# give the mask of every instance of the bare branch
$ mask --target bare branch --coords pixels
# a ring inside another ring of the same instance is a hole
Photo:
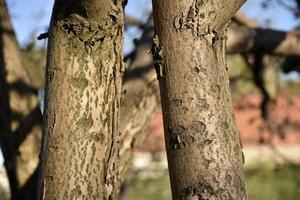
[[[47,39],[49,35],[47,31],[46,33],[42,33],[36,38],[39,40]]]
[[[288,73],[292,71],[294,71],[300,73],[300,57],[298,56],[287,56],[281,66],[281,70],[282,69],[284,73]]]
[[[134,26],[138,27],[143,26],[144,23],[142,21],[131,16],[126,16],[125,19],[125,24],[127,25]]]
[[[247,27],[233,27],[229,29],[228,34],[227,49],[227,53],[233,54],[236,53],[259,52],[270,54],[286,56],[289,55],[300,56],[300,32],[296,31],[289,32],[277,31],[268,29],[252,28]]]
[[[239,11],[234,15],[233,20],[239,24],[240,25],[242,25],[250,27],[255,28],[259,26],[257,22],[254,20],[247,17],[242,11]]]

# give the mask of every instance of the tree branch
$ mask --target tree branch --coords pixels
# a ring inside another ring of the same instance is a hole
[[[238,53],[257,52],[269,54],[285,56],[289,55],[300,56],[300,32],[295,31],[291,32],[275,31],[275,30],[256,28],[251,28],[245,26],[241,27],[235,27],[229,28],[228,32],[227,51],[228,53],[233,54]]]
[[[294,71],[300,73],[300,57],[298,56],[287,56],[283,62],[281,66],[281,70],[282,68],[283,72],[288,73],[292,71]]]
[[[36,38],[39,40],[47,39],[49,35],[49,34],[47,31],[46,33],[42,33]]]
[[[220,0],[222,1],[218,1],[216,10],[218,10],[217,16],[215,20],[216,22],[217,20],[217,28],[222,28],[235,14],[239,9],[246,1],[247,0],[234,0],[236,1],[230,0],[232,1],[224,0]]]
[[[125,25],[127,25],[139,27],[143,26],[144,24],[142,21],[131,16],[126,16],[125,19]]]
[[[259,26],[257,22],[254,20],[248,18],[243,12],[239,10],[233,17],[232,19],[240,25],[246,26],[250,27],[255,28]]]

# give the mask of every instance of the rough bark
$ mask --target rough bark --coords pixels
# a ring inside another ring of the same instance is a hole
[[[7,8],[4,0],[0,0],[0,23],[1,31],[0,46],[1,50],[0,55],[1,80],[0,93],[1,97],[0,108],[0,135],[1,147],[4,157],[4,163],[7,173],[10,185],[11,195],[11,199],[31,199],[35,197],[36,190],[23,190],[27,187],[36,187],[37,181],[30,181],[30,178],[34,173],[39,161],[38,155],[39,151],[41,132],[41,114],[39,110],[36,90],[32,86],[32,82],[23,65],[21,54],[12,25],[11,24]]]
[[[154,62],[159,80],[163,114],[165,135],[172,194],[174,200],[190,199],[241,200],[247,199],[244,182],[243,167],[243,156],[236,128],[234,116],[232,109],[225,59],[226,24],[232,15],[244,1],[218,1],[196,0],[177,1],[169,0],[153,0],[155,35],[152,49]]]
[[[97,0],[56,0],[54,6],[49,35],[46,76],[46,89],[42,155],[42,167],[39,185],[39,199],[115,199],[119,188],[119,175],[116,170],[118,165],[119,137],[118,127],[119,111],[121,95],[121,87],[123,68],[123,33],[124,17],[122,1]]]

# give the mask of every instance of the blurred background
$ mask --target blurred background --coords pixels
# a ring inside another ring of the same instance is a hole
[[[300,195],[300,30],[300,1],[294,0],[248,0],[232,20],[228,30],[228,53],[227,60],[234,108],[238,130],[242,141],[245,158],[245,172],[248,196],[252,200],[298,200]],[[40,139],[41,121],[40,109],[42,105],[47,40],[37,40],[38,36],[48,30],[54,0],[7,0],[11,23],[16,34],[18,53],[24,69],[30,80],[30,87],[22,85],[15,85],[21,95],[27,95],[26,102],[19,94],[15,94],[15,102],[10,105],[13,111],[15,104],[21,118],[18,123],[12,125],[24,129],[36,130],[35,136],[26,135],[21,139],[19,152],[20,156],[24,151],[24,156],[17,159],[29,163],[34,169],[38,164],[38,159],[26,158],[38,155],[39,148],[25,147],[21,148],[24,140],[29,137],[31,142],[38,144]],[[154,108],[149,117],[150,124],[146,130],[147,134],[137,147],[131,167],[121,191],[121,199],[135,200],[140,199],[147,200],[153,199],[160,200],[171,199],[166,157],[164,149],[164,139],[159,99],[155,99]],[[141,63],[145,66],[151,65],[151,57],[149,53],[153,34],[153,25],[151,19],[152,8],[150,0],[129,0],[126,9],[125,45],[124,49],[125,61],[128,71]],[[4,165],[5,159],[9,159],[9,152],[6,148],[5,138],[0,138],[3,152],[0,157],[0,200],[9,199],[9,184]],[[28,171],[20,172],[22,176],[28,173],[23,182],[28,181],[33,174]],[[151,69],[137,73],[136,77],[155,72]],[[285,41],[288,45],[280,49],[273,47]],[[5,118],[5,109],[1,111],[3,116],[0,120]]]

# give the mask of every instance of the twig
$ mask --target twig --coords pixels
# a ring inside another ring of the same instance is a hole
[[[47,39],[49,35],[49,34],[47,31],[46,33],[42,33],[36,38],[39,40]]]

